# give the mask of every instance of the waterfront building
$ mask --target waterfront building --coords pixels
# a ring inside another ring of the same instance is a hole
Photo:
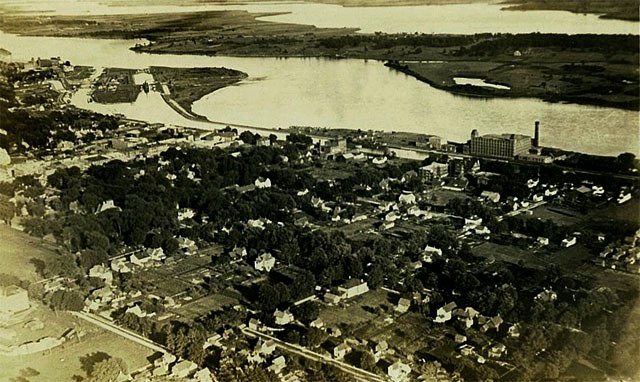
[[[471,138],[469,142],[469,153],[473,155],[500,158],[514,158],[517,156],[528,154],[532,144],[532,137],[519,134],[489,134],[480,137],[477,130],[473,130],[471,134]]]

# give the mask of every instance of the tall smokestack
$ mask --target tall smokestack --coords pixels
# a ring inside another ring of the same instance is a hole
[[[532,146],[535,147],[539,147],[539,127],[540,123],[539,121],[535,121],[534,137],[532,141]]]

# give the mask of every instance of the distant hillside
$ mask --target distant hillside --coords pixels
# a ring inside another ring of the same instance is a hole
[[[503,4],[510,4],[504,9],[511,10],[562,10],[577,13],[583,13],[600,14],[602,18],[609,18],[634,21],[640,21],[640,0],[505,0]]]

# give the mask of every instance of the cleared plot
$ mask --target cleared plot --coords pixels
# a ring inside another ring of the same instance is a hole
[[[576,211],[571,211],[565,210],[555,207],[546,205],[534,209],[532,215],[527,215],[525,214],[520,216],[528,216],[533,219],[550,220],[559,225],[572,225],[578,222],[581,218]]]
[[[196,300],[183,305],[176,310],[179,314],[186,318],[193,319],[206,314],[213,310],[221,310],[225,306],[238,304],[238,300],[228,296],[220,294],[214,294]]]
[[[381,290],[376,291],[371,291],[363,295],[359,296],[347,301],[345,305],[337,306],[326,306],[322,308],[319,316],[326,325],[338,325],[342,324],[358,326],[372,321],[379,317],[377,314],[371,312],[372,308],[379,307],[386,304],[390,310],[391,308],[388,298],[388,292]]]
[[[408,354],[412,354],[423,348],[428,346],[436,340],[442,337],[442,327],[433,327],[431,323],[421,313],[410,312],[399,317],[393,324],[389,326],[388,331],[389,335],[385,338],[391,347],[395,347],[402,350]]]
[[[56,255],[53,251],[44,247],[40,239],[34,238],[22,232],[10,228],[4,224],[0,224],[0,272],[10,274],[27,281],[34,281],[39,279],[34,265],[30,262],[32,258],[44,260]]]
[[[494,259],[492,260],[518,264],[521,260],[527,266],[533,268],[542,268],[546,265],[545,261],[531,252],[517,248],[517,247],[501,245],[493,243],[484,243],[473,248],[472,252],[474,255],[483,257],[489,260]]]

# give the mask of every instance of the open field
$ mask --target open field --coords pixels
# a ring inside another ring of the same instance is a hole
[[[59,337],[68,329],[73,328],[80,333],[84,334],[80,339],[74,337],[59,347],[46,352],[14,357],[0,356],[0,381],[8,381],[19,376],[22,369],[30,367],[38,371],[40,375],[28,378],[30,382],[72,381],[74,376],[86,377],[81,360],[91,354],[98,352],[103,352],[113,357],[119,357],[126,361],[129,371],[135,370],[148,364],[147,358],[154,352],[150,350],[107,331],[100,329],[65,312],[54,313],[43,307],[35,315],[47,325],[41,332],[34,332],[32,340],[48,335]]]
[[[533,214],[529,215],[523,214],[522,216],[531,218],[532,219],[551,220],[555,223],[563,226],[568,225],[572,225],[578,222],[580,218],[577,212],[573,211],[566,211],[566,213],[559,213],[564,212],[563,210],[553,206],[546,205],[533,209]]]
[[[55,256],[53,249],[49,248],[39,239],[30,236],[22,232],[10,228],[6,225],[0,223],[0,272],[12,275],[27,281],[35,281],[40,278],[36,273],[34,265],[30,262],[32,258],[43,260]]]
[[[487,242],[473,248],[472,251],[473,255],[484,257],[490,260],[500,261],[515,264],[521,261],[528,267],[535,268],[542,268],[547,264],[544,260],[530,251],[528,250],[523,250],[513,246],[506,246]]]
[[[192,320],[205,315],[214,310],[220,310],[222,307],[237,304],[238,300],[232,298],[221,294],[213,294],[182,305],[177,311],[182,316]]]
[[[365,294],[346,301],[346,306],[326,306],[322,308],[319,317],[327,326],[333,326],[343,324],[351,324],[357,327],[362,326],[375,320],[379,316],[375,314],[367,311],[363,307],[370,307],[375,308],[385,305],[392,310],[391,304],[388,298],[389,294],[385,290],[369,291]]]

